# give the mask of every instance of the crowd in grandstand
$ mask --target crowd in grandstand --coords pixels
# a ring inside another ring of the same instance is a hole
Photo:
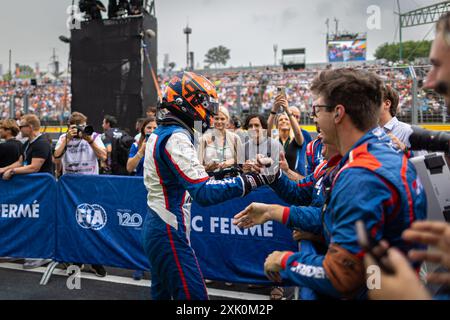
[[[70,86],[62,81],[43,81],[37,85],[32,85],[31,80],[19,80],[9,82],[5,81],[0,83],[0,118],[7,119],[10,115],[12,103],[14,106],[13,112],[17,111],[33,113],[39,117],[43,123],[66,123],[70,115],[71,97]]]
[[[312,79],[321,69],[309,69],[297,72],[289,71],[283,71],[279,68],[267,68],[263,70],[204,72],[205,76],[211,79],[217,88],[221,105],[230,110],[232,114],[243,112],[247,114],[251,110],[258,110],[267,114],[273,106],[273,100],[277,93],[277,88],[281,86],[286,88],[286,92],[290,104],[299,108],[302,115],[303,123],[308,122],[311,111],[312,99],[309,89]],[[14,110],[27,111],[37,115],[44,124],[66,123],[70,115],[71,98],[70,85],[60,81],[44,81],[38,85],[32,85],[29,80],[19,80],[10,82],[0,82],[0,118],[5,119],[9,117],[12,103],[14,104]],[[413,81],[408,67],[369,67],[363,64],[362,68],[374,70],[383,80],[390,84],[398,91],[400,96],[399,109],[399,117],[407,122],[411,122],[411,113],[414,95],[413,88]],[[419,87],[417,93],[418,110],[421,116],[420,120],[424,122],[447,122],[442,107],[442,100],[435,93],[422,91],[420,86],[429,67],[416,67]],[[159,75],[159,79],[163,92],[170,78],[169,74]]]

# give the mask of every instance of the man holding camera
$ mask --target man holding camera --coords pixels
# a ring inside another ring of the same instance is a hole
[[[73,112],[69,119],[69,125],[68,132],[60,137],[55,148],[54,155],[59,170],[62,164],[62,174],[99,175],[99,160],[105,160],[107,156],[106,149],[101,139],[101,135],[95,132],[91,126],[87,126],[87,117],[78,112]],[[102,277],[106,276],[106,271],[102,265],[92,265],[92,269],[97,276]]]
[[[60,137],[55,149],[54,156],[57,160],[57,164],[62,164],[62,174],[99,174],[99,165],[98,160],[106,160],[107,153],[100,134],[94,133],[92,127],[86,125],[88,119],[84,115],[78,112],[73,112],[69,120],[69,128],[68,132]]]

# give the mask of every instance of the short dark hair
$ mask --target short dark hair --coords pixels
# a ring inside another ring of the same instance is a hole
[[[269,128],[268,127],[267,120],[262,116],[258,114],[250,114],[246,119],[244,125],[244,129],[247,130],[248,130],[250,121],[255,118],[257,118],[260,120],[262,128],[265,129]]]
[[[397,113],[399,102],[399,96],[396,90],[389,85],[386,85],[382,87],[383,101],[389,100],[391,103],[390,110],[389,110],[392,117],[395,117]]]
[[[86,122],[87,121],[87,117],[83,114],[78,112],[73,112],[70,117],[69,120],[69,125],[79,125]]]
[[[379,118],[382,101],[382,89],[383,83],[381,79],[373,73],[367,71],[348,68],[340,68],[342,69],[326,70],[321,72],[312,82],[311,90],[314,95],[321,96],[329,107],[326,111],[332,112],[337,105],[343,105],[352,122],[358,130],[365,132],[377,126]]]
[[[109,115],[106,115],[105,114],[104,119],[112,128],[116,127],[118,123],[117,119],[113,116]]]
[[[151,112],[155,114],[157,113],[157,108],[153,106],[149,106],[148,108],[147,106],[146,113],[147,113]]]
[[[443,32],[444,38],[448,46],[450,46],[450,12],[448,12],[441,16],[436,25],[436,33],[438,33]]]

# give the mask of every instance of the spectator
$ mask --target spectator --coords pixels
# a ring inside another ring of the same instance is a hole
[[[157,108],[153,106],[149,106],[146,111],[146,114],[147,118],[153,117],[156,118],[157,114]]]
[[[274,107],[269,118],[269,130],[273,127],[273,123],[276,122],[280,143],[284,146],[285,155],[289,168],[293,173],[290,178],[297,181],[302,179],[305,174],[305,170],[299,164],[302,150],[305,139],[297,120],[291,112],[285,95],[281,94],[276,97],[275,100]],[[285,113],[279,114],[275,119],[275,116],[282,107]]]
[[[21,110],[16,110],[15,115],[15,120],[18,126],[20,123],[20,121],[23,116],[23,114]]]
[[[99,161],[103,161],[106,160],[107,153],[100,134],[95,132],[91,135],[84,134],[81,130],[87,126],[87,117],[78,112],[74,112],[69,119],[68,133],[60,136],[55,149],[54,156],[58,163],[62,163],[62,174],[76,174],[99,175]]]
[[[136,122],[135,128],[137,133],[135,137],[135,142],[139,142],[139,141],[141,137],[141,131],[143,124],[146,119],[147,118],[139,118]]]
[[[300,117],[299,111],[296,107],[290,108],[285,94],[280,94],[275,99],[274,108],[270,114],[269,121],[269,129],[271,129],[275,120],[276,122],[280,142],[283,146],[286,154],[286,159],[289,165],[289,169],[294,172],[290,178],[297,181],[303,178],[306,174],[306,146],[311,140],[311,138],[307,132],[301,129],[297,119],[301,118]],[[275,118],[275,116],[281,108],[285,112],[280,114]]]
[[[23,157],[24,161],[22,166],[11,168],[4,172],[3,177],[4,180],[10,180],[14,175],[18,175],[36,173],[53,173],[52,152],[51,145],[45,136],[40,133],[40,121],[37,116],[29,114],[22,117],[19,127],[24,137],[28,138],[28,140],[23,147]],[[36,268],[49,263],[52,260],[46,259],[26,259],[23,268],[28,269]]]
[[[128,163],[127,164],[127,169],[129,173],[134,173],[135,176],[143,176],[143,167],[145,159],[145,155],[146,143],[149,137],[157,127],[156,119],[151,117],[151,118],[144,119],[141,128],[139,141],[133,144],[130,150]]]
[[[388,85],[384,85],[382,90],[383,96],[383,101],[380,115],[380,119],[379,124],[387,134],[393,138],[393,142],[397,145],[397,147],[403,151],[407,152],[411,146],[409,142],[409,138],[413,131],[410,125],[399,121],[396,116],[398,108],[399,98],[398,94],[392,87]]]
[[[106,149],[101,139],[101,135],[95,132],[91,135],[84,134],[81,130],[85,128],[87,124],[87,117],[78,112],[73,112],[69,119],[68,132],[60,136],[55,149],[54,156],[57,162],[62,164],[62,174],[99,175],[99,160],[106,160]],[[106,277],[106,269],[101,265],[91,265],[92,269],[97,276],[102,277]]]
[[[37,116],[29,114],[22,117],[20,124],[20,128],[22,135],[28,139],[23,148],[24,150],[24,161],[23,166],[7,170],[3,175],[3,180],[9,180],[15,175],[37,173],[53,173],[52,153],[51,146],[47,139],[40,132],[40,121]]]
[[[0,121],[0,139],[5,140],[5,142],[0,144],[0,175],[12,168],[16,168],[21,166],[23,162],[23,144],[15,139],[18,134],[20,130],[15,121],[15,120],[10,119]]]
[[[202,136],[199,142],[198,154],[200,162],[205,168],[206,172],[211,176],[213,176],[219,180],[223,179],[224,170],[228,168],[236,168],[238,164],[238,151],[242,149],[241,145],[242,145],[240,138],[234,133],[226,129],[226,125],[231,120],[227,109],[220,107],[219,112],[214,118],[214,129],[211,129]],[[237,172],[231,174],[237,174]]]
[[[247,117],[244,124],[244,128],[248,133],[244,146],[243,145],[244,151],[240,153],[240,157],[245,157],[238,162],[243,164],[243,171],[246,173],[259,170],[256,166],[257,160],[257,155],[262,155],[272,159],[275,163],[279,163],[279,155],[284,152],[281,144],[276,140],[269,137],[267,131],[267,120],[261,115],[254,114]]]

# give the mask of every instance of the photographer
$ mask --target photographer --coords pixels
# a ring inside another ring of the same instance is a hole
[[[399,96],[397,92],[389,85],[384,85],[382,89],[383,99],[380,116],[379,126],[392,138],[393,142],[396,147],[404,152],[408,152],[410,145],[409,139],[413,131],[410,125],[406,123],[399,121],[396,116],[398,108],[399,102]]]
[[[284,271],[283,276],[293,281],[300,286],[309,288],[322,295],[337,298],[365,298],[367,291],[365,284],[365,271],[362,259],[364,252],[357,242],[357,237],[354,227],[356,221],[363,220],[375,240],[387,239],[400,248],[405,253],[416,246],[400,239],[400,233],[408,228],[414,221],[426,219],[426,198],[422,187],[417,181],[417,174],[405,155],[395,152],[385,140],[383,132],[377,127],[382,99],[381,89],[382,81],[373,73],[352,69],[323,70],[314,80],[311,89],[316,99],[313,106],[313,112],[317,117],[324,143],[336,146],[342,159],[333,171],[323,182],[325,190],[325,200],[323,208],[309,208],[307,215],[295,206],[288,208],[272,205],[252,204],[237,216],[236,224],[240,227],[247,228],[273,220],[297,227],[306,232],[321,233],[328,248],[327,254],[311,254],[275,251],[267,257],[264,267],[269,279],[277,282],[281,280],[280,272]]]
[[[69,119],[68,132],[60,137],[57,143],[54,155],[57,165],[62,163],[62,174],[99,175],[99,160],[106,160],[106,149],[101,140],[101,135],[94,132],[92,127],[87,125],[87,117],[78,112],[73,112]],[[102,265],[91,265],[92,269],[97,276],[102,277],[106,277],[106,271]]]
[[[73,112],[69,120],[69,129],[67,133],[60,136],[55,149],[54,156],[57,163],[62,163],[62,174],[99,174],[99,165],[98,161],[106,160],[106,149],[101,139],[101,135],[97,133],[93,132],[93,128],[87,125],[87,117],[78,112]]]

